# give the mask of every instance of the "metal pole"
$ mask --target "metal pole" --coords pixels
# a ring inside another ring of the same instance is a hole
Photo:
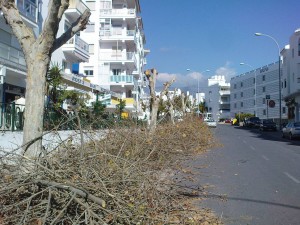
[[[280,74],[281,67],[280,69],[281,60],[280,53],[279,56],[279,62],[278,60],[279,66],[279,73],[278,71],[279,75],[279,130],[281,130],[282,126],[282,114],[281,109],[282,111],[281,106],[281,86],[282,88],[281,79],[281,72]]]

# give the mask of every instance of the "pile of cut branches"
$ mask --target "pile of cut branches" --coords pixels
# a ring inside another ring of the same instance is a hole
[[[189,204],[185,196],[179,193],[180,188],[172,178],[175,172],[179,170],[180,161],[192,155],[206,151],[216,144],[211,132],[200,120],[194,117],[187,117],[184,121],[174,124],[165,124],[157,127],[155,133],[151,134],[145,129],[134,125],[107,130],[105,137],[99,140],[91,138],[80,146],[76,146],[70,142],[64,144],[47,154],[38,161],[31,161],[24,157],[17,157],[13,155],[7,155],[0,160],[0,224],[64,224],[69,225],[74,224],[199,224],[209,221],[219,225],[218,220],[208,215],[206,211],[197,210]]]

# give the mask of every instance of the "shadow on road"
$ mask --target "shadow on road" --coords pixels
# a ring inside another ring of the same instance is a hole
[[[234,126],[232,127],[236,129],[247,130],[252,133],[256,135],[257,135],[257,137],[262,139],[275,141],[282,142],[288,142],[290,146],[291,145],[300,146],[300,140],[299,138],[297,139],[290,140],[286,138],[282,138],[281,133],[280,131],[260,131],[259,129],[255,128],[249,128],[241,126]]]

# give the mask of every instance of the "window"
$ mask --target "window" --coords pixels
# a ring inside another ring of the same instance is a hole
[[[253,105],[256,105],[256,101],[254,99],[253,101]]]
[[[234,84],[234,88],[235,90],[237,86],[235,85],[237,84]]]
[[[84,74],[87,76],[93,76],[93,70],[84,70]]]
[[[266,110],[264,108],[263,113],[263,115],[266,115]]]
[[[241,97],[243,97],[243,92],[241,92]]]
[[[243,106],[243,102],[242,101],[240,105],[241,105],[242,108]]]
[[[262,76],[262,81],[265,81],[265,75]]]
[[[63,60],[62,63],[62,70],[65,70],[67,67],[67,62]]]
[[[96,10],[95,9],[95,1],[86,1],[86,4],[88,8],[92,11]]]
[[[282,113],[285,114],[286,112],[286,107],[282,107]]]
[[[243,82],[241,82],[240,86],[243,87]]]
[[[121,69],[112,69],[113,75],[120,75],[121,73]]]
[[[262,89],[262,92],[265,92],[266,90],[266,88],[264,86]]]
[[[292,58],[294,58],[294,47],[292,50]]]
[[[253,91],[253,95],[257,94],[256,93],[256,89],[254,87]]]
[[[89,54],[92,54],[90,55],[94,54],[94,44],[89,44]]]
[[[253,78],[253,84],[255,84],[256,80],[257,79]]]
[[[237,108],[237,104],[235,102],[234,104],[234,108]]]
[[[237,95],[235,92],[234,97],[236,100]]]
[[[297,78],[297,83],[300,83],[300,77]]]
[[[287,84],[286,79],[284,81],[284,88],[286,88]]]
[[[264,97],[263,99],[263,104],[267,103],[266,102],[266,99]]]
[[[95,23],[90,23],[88,24],[87,25],[85,31],[88,32],[94,32],[95,30]]]

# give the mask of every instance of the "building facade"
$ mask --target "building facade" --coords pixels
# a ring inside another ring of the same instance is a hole
[[[144,89],[145,84],[143,68],[146,63],[145,55],[150,51],[144,50],[145,39],[142,20],[140,16],[140,6],[138,0],[87,0],[86,5],[90,8],[91,12],[90,23],[81,36],[88,42],[89,46],[90,60],[85,63],[80,63],[80,72],[86,75],[92,82],[112,91],[120,94],[122,99],[126,101],[126,110],[140,115],[142,108],[139,100],[145,95]],[[119,102],[112,99],[107,106],[107,108],[115,108]]]
[[[230,118],[230,83],[226,82],[225,76],[216,75],[208,79],[208,87],[205,92],[205,103],[208,111],[212,116],[212,118],[218,121],[222,119]]]
[[[297,29],[291,36],[289,41],[289,45],[285,46],[281,53],[283,59],[282,72],[282,94],[286,104],[287,110],[287,114],[288,120],[295,121],[300,121],[300,29]]]
[[[9,103],[13,101],[18,97],[25,95],[26,79],[27,69],[25,60],[23,52],[17,39],[12,32],[11,28],[6,22],[1,13],[0,15],[0,81],[0,102]],[[35,0],[16,0],[16,5],[22,17],[24,22],[30,27],[31,27],[36,36],[38,35],[42,20],[41,21],[40,8],[41,1]]]
[[[230,92],[230,97],[231,101],[230,105],[231,113],[231,117],[234,117],[238,114],[245,113],[249,113],[254,115],[262,119],[272,119],[279,124],[279,67],[278,62],[276,62],[251,71],[232,78],[230,82],[231,87]],[[281,105],[282,107],[281,111],[282,122],[286,121],[287,117],[287,110],[282,97]]]

